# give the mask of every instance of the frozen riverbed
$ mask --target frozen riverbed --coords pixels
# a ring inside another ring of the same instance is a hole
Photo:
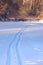
[[[0,65],[43,65],[43,23],[38,23],[24,22],[16,22],[18,23],[14,22],[0,22]]]

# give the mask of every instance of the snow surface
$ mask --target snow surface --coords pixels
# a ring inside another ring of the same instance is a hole
[[[0,65],[43,65],[43,23],[35,21],[36,22],[31,21],[33,22],[28,21],[30,22],[0,22]]]

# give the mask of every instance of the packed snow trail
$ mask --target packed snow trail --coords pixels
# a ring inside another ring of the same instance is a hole
[[[6,62],[6,65],[11,65],[11,53],[10,53],[10,50],[12,45],[15,45],[16,44],[16,47],[15,48],[16,48],[16,54],[17,54],[18,62],[20,63],[18,65],[22,65],[22,61],[18,49],[19,42],[22,35],[23,34],[24,28],[19,31],[18,33],[16,33],[12,41],[10,42],[9,48],[8,48],[8,52],[7,52],[7,62]],[[16,43],[14,41],[16,40],[17,42]],[[13,43],[14,42],[14,43]]]

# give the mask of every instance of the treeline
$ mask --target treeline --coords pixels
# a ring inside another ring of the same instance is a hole
[[[25,15],[23,16],[38,16],[40,14],[41,10],[43,10],[43,4],[43,0],[26,0],[28,1],[24,0],[0,0],[0,19],[3,18],[13,17]],[[41,8],[42,8],[42,9],[41,9]]]

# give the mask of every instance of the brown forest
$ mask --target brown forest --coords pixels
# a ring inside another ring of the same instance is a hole
[[[0,17],[6,17],[4,18],[9,17],[22,17],[20,18],[25,17],[23,18],[27,17],[29,18],[30,17],[38,17],[43,18],[43,0],[0,0]]]

